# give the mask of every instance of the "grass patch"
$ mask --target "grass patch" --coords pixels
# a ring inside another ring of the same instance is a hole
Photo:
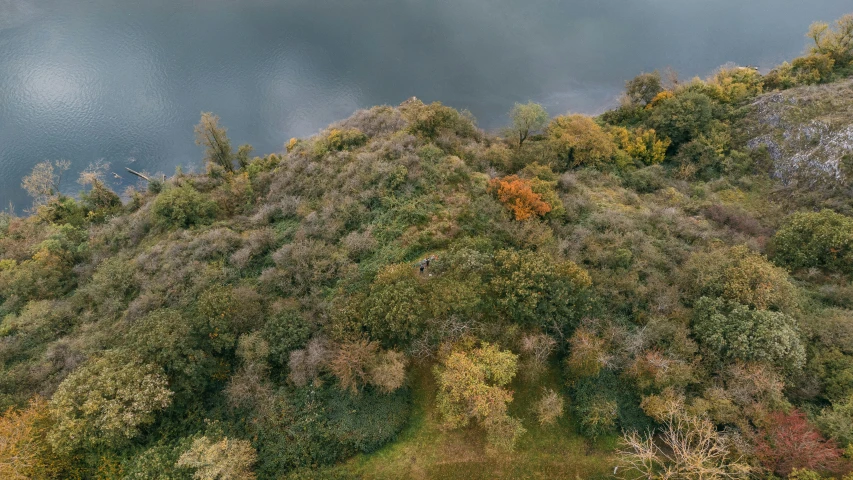
[[[500,478],[521,479],[587,479],[608,478],[616,461],[611,452],[615,443],[615,438],[600,439],[594,446],[576,432],[576,427],[568,412],[553,426],[540,426],[530,408],[541,394],[543,386],[559,390],[559,381],[555,372],[549,371],[535,381],[517,380],[513,385],[515,397],[510,409],[512,415],[521,418],[528,432],[521,438],[515,452],[495,454],[487,452],[484,432],[475,427],[449,432],[440,430],[438,413],[435,408],[435,380],[430,366],[424,365],[412,369],[413,404],[411,420],[395,442],[371,454],[357,456],[342,464],[317,473],[320,479],[327,475],[334,478],[395,479],[462,479],[471,480]]]

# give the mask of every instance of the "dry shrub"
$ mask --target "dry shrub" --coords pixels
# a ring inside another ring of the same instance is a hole
[[[540,425],[553,425],[559,417],[561,417],[564,411],[564,398],[552,389],[545,389],[541,398],[535,405],[535,411]]]
[[[329,370],[339,380],[341,388],[357,395],[368,381],[368,368],[374,362],[379,349],[379,343],[362,339],[357,341],[341,343],[335,350],[328,364]]]
[[[369,369],[369,380],[371,384],[375,386],[384,393],[390,393],[401,387],[405,381],[405,377],[406,359],[404,354],[400,352],[391,350],[380,353]]]
[[[307,345],[305,349],[295,350],[290,353],[288,365],[290,371],[289,378],[295,385],[302,387],[315,380],[319,374],[322,368],[326,365],[329,355],[329,351],[325,340],[315,336]]]

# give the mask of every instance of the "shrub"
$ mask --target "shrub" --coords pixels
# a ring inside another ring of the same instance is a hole
[[[495,194],[500,202],[504,204],[513,214],[516,221],[523,221],[531,218],[535,216],[542,216],[551,211],[552,206],[542,200],[542,196],[532,190],[532,182],[529,180],[521,179],[515,175],[511,175],[500,179],[494,179],[489,182],[489,190]]]
[[[796,468],[805,468],[827,472],[831,472],[838,468],[841,452],[836,446],[834,442],[826,440],[816,429],[810,425],[802,412],[796,410],[788,414],[781,412],[774,413],[771,417],[770,424],[759,431],[759,440],[756,446],[756,454],[761,460],[762,464],[774,473],[783,477],[789,474]]]
[[[767,261],[762,255],[752,252],[744,245],[695,253],[689,258],[682,270],[682,282],[685,287],[685,293],[691,301],[703,296],[720,297],[762,310],[769,309],[790,312],[796,305],[796,290],[789,280],[786,272]]]
[[[199,480],[252,480],[257,477],[251,469],[257,460],[257,453],[249,441],[230,439],[226,437],[216,443],[205,436],[196,439],[188,450],[181,455],[177,463],[179,467],[194,469],[193,478]]]
[[[215,202],[207,198],[189,185],[178,187],[173,187],[158,195],[153,204],[152,211],[155,221],[166,228],[174,227],[181,228],[188,228],[194,225],[201,225],[209,223],[215,218],[217,209]]]
[[[774,236],[773,243],[775,248],[774,259],[783,265],[796,269],[814,267],[846,274],[853,274],[853,219],[829,210],[819,212],[799,212],[790,216]]]
[[[476,135],[476,127],[471,119],[465,117],[454,109],[443,105],[439,101],[428,105],[417,99],[411,99],[401,105],[400,109],[404,117],[409,123],[408,129],[410,133],[432,140],[436,139],[441,132],[448,131],[462,137],[470,137]]]
[[[326,139],[329,149],[337,151],[353,149],[363,145],[367,142],[367,136],[359,130],[353,128],[343,129],[334,128],[329,131]]]
[[[541,398],[535,405],[535,412],[540,425],[551,425],[555,423],[558,418],[562,416],[564,409],[564,398],[552,389],[545,389]]]
[[[805,351],[799,337],[794,319],[783,313],[763,310],[754,310],[745,305],[721,299],[702,297],[696,302],[693,321],[693,330],[700,343],[719,359],[766,362],[780,370],[791,371],[801,368],[805,361]]]
[[[60,451],[69,451],[85,445],[118,446],[137,436],[141,427],[153,422],[158,411],[167,408],[171,403],[172,392],[168,388],[168,382],[160,367],[111,350],[100,358],[92,360],[64,380],[50,401],[49,408],[55,423],[48,438],[52,446]]]

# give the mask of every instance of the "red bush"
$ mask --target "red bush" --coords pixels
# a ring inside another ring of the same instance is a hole
[[[814,427],[809,424],[802,412],[795,410],[788,414],[780,412],[771,415],[769,426],[760,431],[759,440],[756,446],[756,452],[763,465],[778,475],[785,477],[794,469],[808,469],[820,471],[835,471],[840,465],[841,451],[833,441],[825,439]]]

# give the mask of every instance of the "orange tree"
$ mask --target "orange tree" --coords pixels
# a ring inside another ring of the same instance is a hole
[[[495,194],[500,202],[513,212],[514,218],[519,221],[523,221],[536,216],[542,216],[550,212],[552,208],[550,204],[542,200],[541,195],[533,191],[532,184],[530,180],[520,178],[515,175],[510,175],[505,177],[492,179],[489,185],[489,191]]]

